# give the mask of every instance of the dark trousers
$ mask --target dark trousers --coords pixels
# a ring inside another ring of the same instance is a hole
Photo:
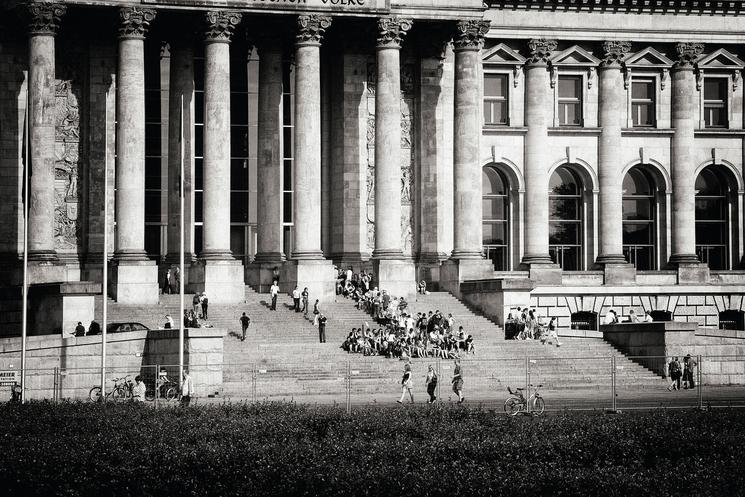
[[[185,407],[190,405],[190,396],[186,395],[188,396],[182,396],[181,401],[181,405]]]
[[[298,298],[293,298],[294,302],[294,308],[295,312],[300,312],[300,299]]]
[[[683,381],[688,383],[688,388],[690,389],[695,388],[695,382],[693,377],[693,373],[691,370],[687,370],[684,372]]]
[[[248,326],[244,325],[242,325],[242,339],[245,339],[246,333]]]
[[[430,382],[427,386],[427,392],[430,397],[430,402],[434,402],[436,399],[435,393],[437,384],[433,382]]]
[[[276,310],[277,295],[275,293],[273,296],[272,294],[271,310],[277,311]]]
[[[208,317],[208,305],[202,304],[202,315],[203,319],[207,319]]]
[[[319,326],[319,343],[326,343],[325,330],[325,326]]]

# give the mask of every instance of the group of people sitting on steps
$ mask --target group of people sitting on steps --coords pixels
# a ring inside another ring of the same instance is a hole
[[[336,295],[341,295],[347,298],[351,298],[357,301],[361,296],[366,294],[370,290],[373,277],[372,273],[362,270],[358,273],[354,272],[351,265],[347,269],[337,268],[336,289]]]

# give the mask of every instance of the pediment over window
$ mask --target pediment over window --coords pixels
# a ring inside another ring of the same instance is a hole
[[[482,56],[483,65],[518,65],[522,66],[527,59],[519,54],[519,53],[503,43],[501,43],[485,51]]]
[[[577,45],[575,45],[555,55],[551,59],[552,65],[557,66],[582,67],[595,67],[599,65],[601,61],[595,57],[588,51]]]
[[[735,55],[723,48],[721,48],[710,54],[701,57],[697,62],[699,69],[716,69],[741,70],[745,67],[745,63]]]
[[[648,47],[640,51],[630,55],[625,59],[624,63],[626,67],[637,68],[664,69],[669,69],[674,63],[673,61],[657,50],[651,47]]]

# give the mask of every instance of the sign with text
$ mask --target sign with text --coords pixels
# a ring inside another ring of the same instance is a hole
[[[265,10],[316,11],[327,11],[334,13],[343,14],[387,12],[390,10],[390,0],[142,0],[142,4],[172,6],[249,9]]]
[[[10,370],[0,371],[0,386],[11,386],[15,385],[18,381],[18,371]]]

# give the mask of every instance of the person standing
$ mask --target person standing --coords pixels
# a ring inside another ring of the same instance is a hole
[[[298,286],[296,285],[292,292],[292,296],[294,304],[294,309],[295,313],[300,312],[300,301],[301,293]]]
[[[247,313],[243,312],[242,315],[239,320],[240,320],[242,329],[242,336],[241,341],[245,341],[246,335],[247,330],[250,324],[250,318],[245,314]]]
[[[201,304],[202,310],[202,318],[206,320],[208,319],[208,309],[209,301],[206,292],[202,292]]]
[[[667,389],[669,391],[676,390],[680,390],[681,367],[677,356],[674,356],[668,365],[669,379],[670,377],[671,382]]]
[[[277,298],[280,290],[278,284],[277,280],[274,280],[272,286],[270,287],[271,303],[271,310],[276,311],[276,308]]]
[[[305,287],[301,295],[302,297],[302,311],[304,314],[305,318],[307,318],[309,311],[309,292],[307,287]]]
[[[436,392],[438,377],[432,365],[429,365],[427,375],[425,381],[427,392],[430,398],[427,403],[430,404],[434,403],[436,400]]]
[[[697,363],[691,356],[690,354],[687,354],[684,359],[684,370],[683,377],[684,389],[694,389],[695,385],[694,374]]]
[[[323,314],[319,314],[318,322],[319,334],[319,343],[326,343],[326,339],[325,332],[327,319]]]
[[[176,293],[180,293],[180,268],[177,266],[174,271],[174,272],[172,280],[173,285],[171,289],[171,293],[176,294]]]
[[[166,294],[170,294],[171,292],[171,272],[170,268],[168,268],[166,273],[165,278],[163,285],[163,293]]]
[[[314,318],[313,324],[314,326],[317,324],[320,313],[320,306],[319,299],[316,299],[313,310]]]
[[[411,390],[412,383],[411,380],[412,371],[411,370],[411,365],[409,360],[407,360],[404,367],[404,373],[402,379],[402,389],[401,398],[396,402],[402,405],[407,392],[408,392],[410,398],[410,402],[413,404],[414,403],[413,394]]]
[[[454,372],[452,380],[452,388],[453,392],[457,394],[459,399],[457,403],[462,404],[465,400],[465,398],[462,391],[464,382],[463,381],[462,370],[459,359],[456,359],[454,363]]]
[[[186,369],[184,369],[183,374],[183,380],[181,386],[181,405],[185,407],[189,406],[191,398],[194,394],[194,388],[193,381],[191,377]]]
[[[192,299],[193,312],[195,316],[199,316],[200,304],[201,304],[200,300],[200,296],[199,293],[195,293]]]

